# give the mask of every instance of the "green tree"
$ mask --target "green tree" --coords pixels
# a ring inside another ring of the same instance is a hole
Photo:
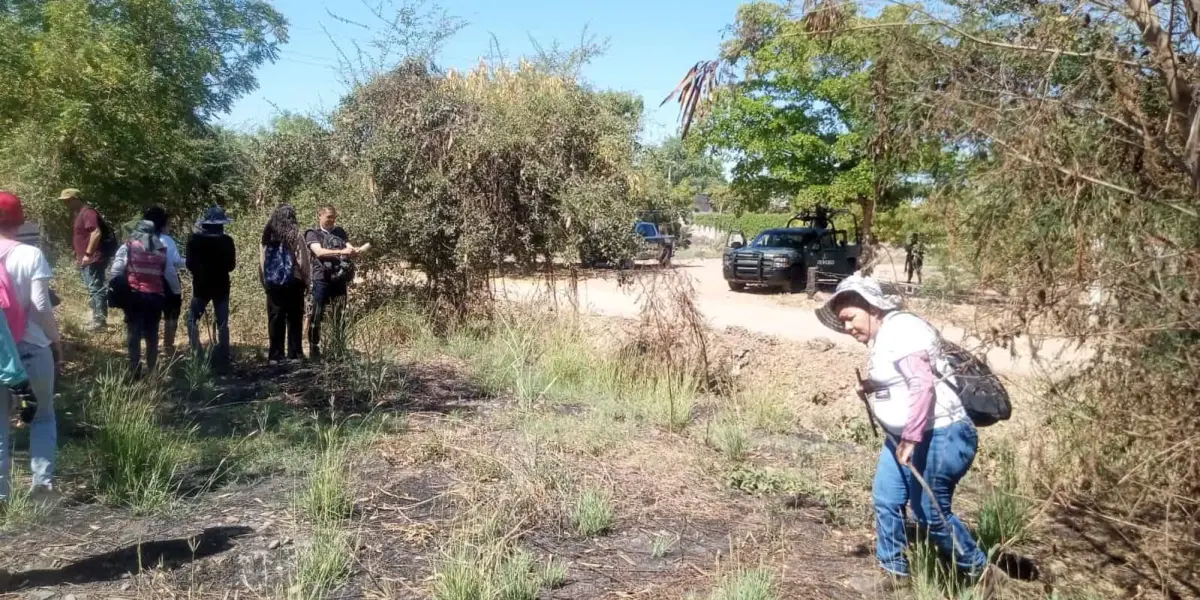
[[[919,148],[916,140],[906,135],[904,106],[892,102],[898,84],[890,74],[890,54],[896,35],[888,26],[904,21],[906,10],[892,7],[873,19],[858,17],[851,6],[794,18],[791,6],[759,1],[739,8],[733,38],[722,47],[722,59],[690,74],[681,87],[693,92],[704,82],[716,80],[722,68],[735,81],[715,88],[708,101],[685,103],[685,110],[700,114],[693,137],[733,161],[731,189],[743,210],[762,210],[778,198],[787,199],[795,209],[820,203],[861,208],[864,232],[870,235],[876,210],[888,210],[913,197],[912,176],[937,155],[936,148]],[[830,37],[821,32],[830,24],[850,19],[864,25],[852,34]]]
[[[237,148],[220,146],[235,140],[207,125],[211,118],[228,110],[236,99],[256,87],[255,68],[276,58],[279,45],[287,39],[284,18],[263,0],[16,0],[0,3],[0,73],[7,85],[0,95],[0,133],[4,158],[0,159],[0,184],[17,189],[38,209],[61,187],[80,187],[103,208],[122,219],[146,203],[159,202],[185,209],[189,204],[234,197],[227,186],[209,178],[227,176]]]

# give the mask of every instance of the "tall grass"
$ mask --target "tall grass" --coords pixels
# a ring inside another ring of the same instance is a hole
[[[192,461],[194,453],[190,445],[193,435],[190,430],[180,431],[165,427],[158,416],[158,410],[165,397],[163,381],[153,376],[134,382],[129,381],[122,368],[111,365],[97,377],[83,406],[85,419],[95,430],[87,442],[87,455],[92,467],[97,493],[107,503],[127,506],[137,513],[144,513],[165,507],[178,496],[182,482],[181,473]]]
[[[307,545],[301,548],[297,555],[295,571],[290,581],[286,595],[289,600],[317,600],[325,597],[345,581],[351,573],[354,559],[354,540],[351,534],[335,525],[327,524],[318,524],[313,530]]]
[[[977,530],[978,541],[985,552],[994,553],[1022,542],[1030,528],[1031,502],[1022,495],[1020,475],[1016,463],[1015,453],[1009,446],[998,446],[993,452],[996,457],[998,473],[997,481],[984,497],[979,510]]]
[[[351,533],[345,529],[346,522],[354,513],[354,503],[350,465],[351,445],[338,425],[319,429],[319,449],[302,488],[298,493],[295,501],[297,512],[307,518],[312,528],[308,545],[300,550],[287,592],[289,599],[304,600],[323,598],[348,578],[353,564],[355,547]]]
[[[446,351],[470,364],[477,378],[493,393],[512,393],[520,408],[529,409],[545,404],[579,404],[587,406],[614,420],[651,423],[676,431],[686,426],[691,420],[698,384],[692,377],[674,374],[647,361],[622,355],[617,349],[598,346],[579,322],[518,311],[502,315],[491,329],[464,329],[452,334],[446,343]]]
[[[433,582],[433,597],[437,600],[536,600],[541,590],[559,587],[566,578],[566,564],[551,559],[543,562],[521,547],[515,534],[524,522],[515,515],[521,510],[511,505],[510,499],[501,498],[495,504],[468,511],[453,534],[442,559],[436,564]]]

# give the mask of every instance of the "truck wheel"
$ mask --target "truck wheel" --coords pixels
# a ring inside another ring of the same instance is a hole
[[[727,282],[730,290],[737,292],[742,292],[745,288],[745,284],[737,282]]]

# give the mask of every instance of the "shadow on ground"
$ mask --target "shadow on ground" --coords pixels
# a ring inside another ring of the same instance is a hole
[[[130,545],[105,553],[81,559],[56,569],[44,569],[12,574],[8,588],[0,587],[0,591],[14,592],[32,588],[53,586],[70,583],[79,584],[115,581],[127,575],[136,575],[144,569],[175,570],[191,562],[226,552],[234,547],[233,540],[252,532],[252,528],[241,526],[210,528],[193,537],[148,542]]]

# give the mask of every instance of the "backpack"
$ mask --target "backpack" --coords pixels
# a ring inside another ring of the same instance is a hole
[[[109,279],[107,288],[106,299],[108,307],[128,311],[132,294],[132,290],[128,280],[128,269],[126,272],[118,274]],[[117,253],[114,249],[113,256]]]
[[[266,284],[271,287],[281,287],[290,284],[294,279],[294,269],[295,263],[293,255],[283,243],[266,246],[263,277]]]
[[[0,303],[14,341],[20,341],[24,336],[27,324],[25,312],[4,264],[12,250],[21,244],[15,242],[11,242],[0,247]]]
[[[968,415],[977,427],[986,427],[1010,418],[1012,410],[1009,394],[999,379],[986,364],[977,357],[960,346],[946,340],[939,335],[940,348],[954,377],[947,382],[959,398]]]
[[[102,256],[106,259],[112,259],[115,255],[120,245],[115,232],[107,220],[97,211],[97,216],[101,237],[99,247]]]
[[[985,363],[973,354],[960,346],[945,339],[937,329],[925,322],[934,332],[937,337],[939,349],[949,368],[949,373],[944,374],[939,372],[935,363],[933,369],[939,380],[943,381],[955,392],[969,417],[977,427],[986,427],[1010,418],[1012,410],[1009,394],[999,379]]]

